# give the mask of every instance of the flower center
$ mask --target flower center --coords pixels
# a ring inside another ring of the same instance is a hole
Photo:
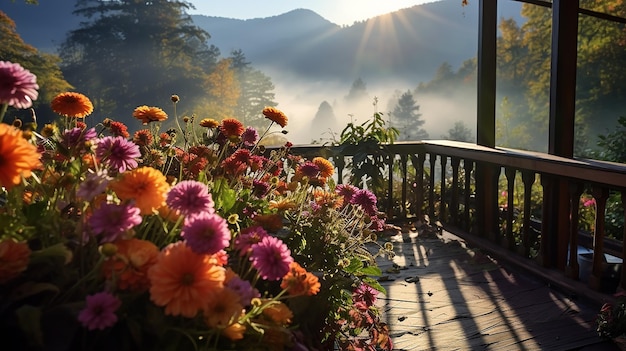
[[[194,275],[191,273],[186,273],[182,275],[181,280],[181,284],[185,286],[189,286],[193,284],[194,280]]]

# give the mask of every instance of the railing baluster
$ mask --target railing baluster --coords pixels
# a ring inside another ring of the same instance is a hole
[[[458,225],[459,223],[458,210],[459,212],[459,171],[460,159],[457,157],[451,157],[452,177],[451,195],[451,199],[449,211],[451,216],[451,220],[454,225]]]
[[[583,190],[583,185],[578,182],[571,181],[569,184],[570,219],[569,255],[568,262],[565,271],[566,276],[575,279],[579,279],[578,250],[579,220],[579,210],[580,200]]]
[[[470,219],[470,212],[472,197],[471,180],[471,176],[474,164],[474,162],[465,158],[463,161],[463,165],[465,173],[464,182],[465,180],[464,189],[464,214],[463,218],[464,224],[464,230],[471,231],[472,227]]]
[[[535,173],[531,171],[526,171],[522,171],[522,180],[524,187],[524,195],[523,222],[522,245],[520,250],[525,257],[530,257],[530,253],[531,243],[530,239],[531,227],[531,205],[532,187],[535,181]]]
[[[434,200],[435,190],[434,192],[435,186],[435,167],[437,155],[431,153],[429,156],[430,169],[429,172],[429,209],[428,214],[431,220],[434,218]]]
[[[513,250],[515,246],[515,240],[513,236],[513,231],[514,209],[514,198],[515,184],[516,170],[507,166],[505,169],[505,176],[507,180],[507,202],[506,217],[505,240],[504,246],[509,249]]]
[[[387,156],[388,166],[388,178],[387,201],[387,209],[386,213],[389,219],[393,217],[393,205],[394,201],[393,194],[393,169],[395,158],[395,154],[390,152]]]
[[[423,211],[424,195],[424,171],[425,153],[421,153],[417,155],[417,160],[413,157],[413,164],[416,172],[416,176],[415,180],[416,182],[416,207],[415,214],[418,220],[423,220],[424,215]]]
[[[446,203],[447,205],[446,196],[446,177],[447,157],[444,155],[440,155],[441,173],[440,187],[441,187],[440,193],[439,214],[438,218],[442,222],[447,221],[446,210]]]
[[[407,216],[406,208],[407,200],[407,164],[408,158],[406,154],[401,154],[400,156],[401,164],[400,162],[402,173],[402,187],[401,204],[400,208],[401,212],[401,217],[406,220]]]
[[[593,263],[591,275],[589,278],[589,286],[593,289],[598,291],[602,289],[602,277],[605,264],[604,249],[605,223],[605,214],[606,204],[609,193],[607,188],[600,186],[594,186],[592,192],[594,198],[596,202],[596,214],[593,239]]]
[[[624,223],[623,229],[622,248],[622,257],[623,261],[622,262],[621,277],[619,287],[624,290],[626,290],[626,267],[624,267],[624,263],[626,260],[626,190],[622,190],[621,195],[622,207],[624,211],[623,215]]]
[[[333,160],[335,164],[337,171],[337,176],[338,178],[337,183],[339,184],[343,184],[343,171],[345,167],[345,157],[347,156],[341,155],[336,155]]]

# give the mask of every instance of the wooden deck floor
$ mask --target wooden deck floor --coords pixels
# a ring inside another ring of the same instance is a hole
[[[477,249],[469,247],[462,239],[449,233],[404,231],[387,239],[393,242],[397,256],[391,261],[383,259],[378,263],[383,271],[381,283],[387,290],[387,294],[379,299],[385,321],[390,327],[395,350],[617,350],[616,346],[600,339],[595,332],[595,316],[600,307],[586,301],[573,300],[528,275],[508,269]]]

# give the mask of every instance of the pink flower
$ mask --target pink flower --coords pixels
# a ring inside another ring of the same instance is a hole
[[[116,323],[118,319],[115,312],[121,305],[121,301],[110,293],[106,292],[101,292],[86,297],[86,307],[79,313],[78,318],[79,322],[81,322],[83,326],[90,330],[100,329],[101,330],[112,326]]]
[[[272,236],[265,236],[259,243],[252,245],[252,250],[250,259],[254,268],[257,270],[261,278],[265,280],[279,280],[289,272],[289,266],[293,261],[290,250],[287,247],[280,239]]]
[[[170,189],[166,198],[166,202],[169,207],[175,210],[179,210],[182,214],[187,215],[203,212],[206,212],[210,214],[215,213],[214,204],[212,197],[206,185],[200,182],[192,180],[187,180],[179,183]]]
[[[37,99],[39,87],[36,82],[36,76],[29,71],[25,69],[19,64],[6,61],[0,61],[0,104],[7,104],[19,109],[25,109],[31,107],[33,101]]]
[[[268,233],[260,226],[253,226],[255,227],[244,228],[236,238],[234,244],[236,250],[239,250],[241,255],[245,255],[250,252],[253,245],[260,242],[264,237],[268,236]]]
[[[254,146],[258,140],[259,136],[259,135],[256,129],[248,126],[242,135],[242,140],[245,146],[250,147]]]
[[[95,152],[97,157],[111,169],[121,173],[129,169],[136,168],[138,165],[137,160],[141,155],[139,147],[134,143],[120,136],[116,137],[108,136],[103,138],[99,141]]]
[[[375,215],[377,211],[377,200],[375,195],[371,191],[364,189],[358,189],[351,199],[350,203],[358,205],[363,208],[366,213],[370,215]]]
[[[89,224],[94,234],[99,234],[103,235],[101,242],[111,242],[116,240],[123,234],[143,221],[140,213],[140,209],[130,204],[111,204],[105,203],[95,210],[89,220]]]
[[[373,306],[377,299],[378,291],[366,284],[362,283],[359,287],[357,287],[353,293],[353,300],[355,303],[364,303],[368,307]]]
[[[584,207],[591,207],[596,205],[596,203],[595,198],[589,198],[591,199],[587,199],[583,204]]]
[[[211,255],[219,252],[229,245],[231,234],[225,219],[214,213],[203,212],[192,215],[186,219],[183,227],[181,231],[181,236],[185,239],[186,245],[190,247],[194,253]]]

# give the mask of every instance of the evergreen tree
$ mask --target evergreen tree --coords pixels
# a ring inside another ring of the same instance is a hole
[[[444,139],[456,141],[467,142],[475,142],[475,136],[471,129],[467,127],[463,121],[457,121],[452,128],[448,130],[448,135],[442,136]]]
[[[419,106],[414,99],[410,89],[401,95],[396,105],[391,114],[392,121],[391,125],[396,126],[400,131],[398,138],[398,140],[408,140],[413,141],[427,139],[429,134],[422,128],[421,128],[425,121],[421,119],[421,113],[419,113]]]
[[[340,126],[337,120],[336,116],[332,107],[327,101],[323,101],[320,105],[312,121],[311,130],[316,132],[319,134],[330,133],[329,138],[332,139],[341,132],[342,126]]]
[[[366,84],[361,78],[357,78],[353,83],[350,90],[348,94],[345,98],[346,101],[350,103],[358,103],[364,100],[369,100],[369,96],[367,90]]]

